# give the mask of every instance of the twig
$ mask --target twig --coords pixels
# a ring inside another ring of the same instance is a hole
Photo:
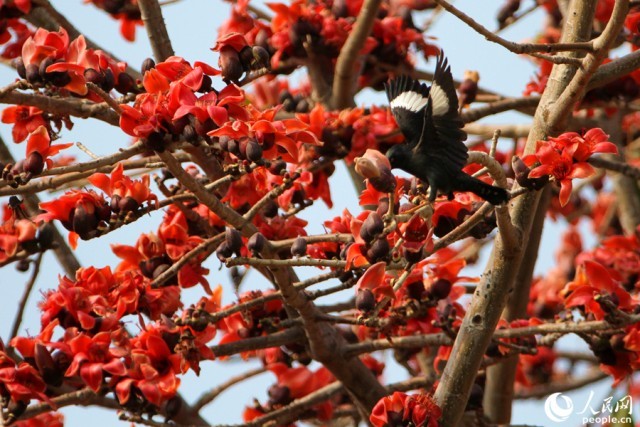
[[[627,325],[634,324],[640,322],[640,315],[635,314],[620,323],[613,324],[606,321],[565,322],[561,323],[544,323],[536,326],[516,327],[495,330],[491,337],[493,339],[505,339],[525,337],[539,335],[581,333],[594,333],[602,331],[610,331],[621,330]],[[430,346],[452,345],[452,338],[444,332],[419,335],[394,337],[391,339],[385,338],[346,345],[346,357],[354,357],[361,354],[393,348],[416,348]]]
[[[87,82],[86,84],[90,91],[94,92],[104,100],[106,104],[110,106],[118,115],[122,115],[122,111],[119,103],[114,99],[110,95],[97,85],[91,82]]]
[[[546,397],[551,394],[560,392],[565,393],[574,390],[580,389],[587,385],[589,385],[600,381],[608,377],[608,375],[597,369],[589,372],[580,378],[572,378],[568,380],[553,382],[517,392],[514,397],[517,399],[538,399]]]
[[[9,104],[33,106],[53,114],[63,116],[69,115],[84,118],[95,118],[105,122],[114,126],[119,126],[119,116],[105,103],[95,103],[90,101],[71,98],[56,98],[38,94],[29,94],[15,91],[11,91],[4,94],[0,95],[0,103]]]
[[[73,251],[69,247],[65,239],[55,226],[51,224],[54,232],[54,242],[57,244],[54,248],[54,252],[58,261],[63,268],[66,274],[71,278],[75,277],[75,273],[81,266]],[[26,195],[23,199],[29,215],[34,215],[38,213],[40,200],[36,195]],[[0,136],[0,162],[6,164],[11,163],[15,164],[15,160],[6,145],[5,141]]]
[[[171,45],[171,41],[169,37],[163,17],[161,8],[157,0],[138,0],[138,5],[140,9],[142,19],[144,23],[156,62],[162,62],[174,55],[174,51]]]
[[[492,31],[486,28],[457,8],[445,0],[435,0],[438,4],[490,41],[498,44],[510,51],[519,54],[529,54],[539,52],[548,53],[564,51],[594,51],[594,45],[589,42],[561,43],[540,44],[536,43],[528,43],[522,44],[509,41],[498,36]]]
[[[261,366],[247,371],[231,378],[205,393],[203,393],[197,401],[192,406],[193,411],[199,411],[200,409],[214,400],[222,393],[234,385],[253,377],[263,373],[267,371],[266,368]]]
[[[350,107],[354,105],[353,96],[355,92],[356,79],[360,72],[355,69],[358,61],[361,61],[360,50],[362,49],[367,38],[370,34],[377,15],[381,0],[365,0],[362,6],[354,27],[341,50],[336,62],[331,99],[331,104],[333,108],[338,110]]]
[[[602,157],[591,157],[586,161],[590,164],[598,168],[599,168],[619,173],[632,178],[639,180],[640,178],[640,168],[635,167],[629,164],[613,160],[606,159]]]
[[[286,259],[265,259],[255,258],[238,257],[229,259],[225,262],[228,267],[240,265],[246,265],[268,267],[281,267],[285,266],[289,267],[300,266],[329,267],[334,268],[344,268],[347,264],[347,262],[342,260],[332,260],[308,258]]]
[[[43,252],[40,252],[33,264],[33,270],[30,278],[26,285],[20,300],[18,303],[18,310],[14,318],[14,320],[9,337],[8,343],[15,337],[16,337],[20,328],[28,299],[35,284],[39,273],[43,256]]]
[[[179,259],[166,270],[154,279],[151,285],[154,288],[163,286],[176,275],[182,267],[192,261],[196,257],[200,255],[204,255],[204,258],[208,257],[224,239],[224,233],[219,233],[219,234],[205,240]]]

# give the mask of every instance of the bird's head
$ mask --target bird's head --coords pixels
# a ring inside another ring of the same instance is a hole
[[[408,160],[410,160],[411,156],[411,150],[404,144],[397,144],[388,149],[385,155],[388,158],[392,168],[402,168],[402,165],[406,165]]]

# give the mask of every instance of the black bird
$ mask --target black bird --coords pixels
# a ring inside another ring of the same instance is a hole
[[[449,199],[453,199],[453,191],[470,191],[495,205],[504,204],[508,199],[508,192],[504,189],[490,185],[463,172],[462,168],[467,164],[467,148],[463,142],[468,135],[461,129],[464,125],[458,110],[458,101],[448,61],[441,52],[438,58],[433,82],[430,87],[406,76],[401,76],[384,85],[393,115],[406,140],[405,144],[393,145],[386,154],[393,168],[399,168],[430,184],[429,200],[433,203],[439,193],[447,194]]]

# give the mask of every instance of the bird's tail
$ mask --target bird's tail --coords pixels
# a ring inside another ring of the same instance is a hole
[[[490,185],[463,172],[459,175],[461,175],[457,181],[458,187],[456,190],[463,191],[469,191],[475,194],[494,205],[499,205],[508,201],[509,195],[505,189],[495,186]]]

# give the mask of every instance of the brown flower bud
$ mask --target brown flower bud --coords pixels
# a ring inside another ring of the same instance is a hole
[[[449,294],[451,290],[452,286],[451,282],[445,279],[440,278],[433,283],[432,282],[431,286],[428,291],[430,295],[433,299],[438,300],[446,298]]]
[[[33,175],[37,175],[42,173],[45,164],[43,156],[37,151],[33,151],[26,159],[23,165],[24,171]]]
[[[370,242],[378,235],[384,230],[384,223],[380,215],[376,212],[371,212],[364,222],[360,230],[360,237],[366,242]]]
[[[307,241],[303,237],[299,237],[294,240],[294,241],[291,247],[291,254],[294,256],[301,257],[306,255],[307,251]]]
[[[246,155],[247,160],[254,162],[259,162],[262,158],[263,150],[261,145],[255,140],[252,139],[247,142],[245,149]]]
[[[368,250],[366,255],[370,262],[374,263],[383,260],[389,256],[390,246],[386,238],[377,238]]]
[[[371,290],[364,288],[366,289],[359,289],[357,292],[355,304],[357,309],[361,311],[366,313],[372,310],[375,306],[375,298]]]
[[[224,79],[230,81],[238,81],[244,72],[244,70],[238,54],[231,46],[225,46],[220,51],[220,55],[218,63],[221,69],[221,74]]]
[[[248,241],[247,246],[248,250],[254,255],[252,256],[257,256],[263,249],[266,244],[266,239],[262,233],[257,232],[251,236]]]
[[[141,72],[143,75],[148,71],[156,67],[155,61],[151,58],[146,58],[142,63],[141,68]]]
[[[225,232],[225,241],[228,246],[230,251],[236,253],[236,255],[240,256],[240,251],[243,245],[241,234],[239,231],[234,228],[227,228]]]

